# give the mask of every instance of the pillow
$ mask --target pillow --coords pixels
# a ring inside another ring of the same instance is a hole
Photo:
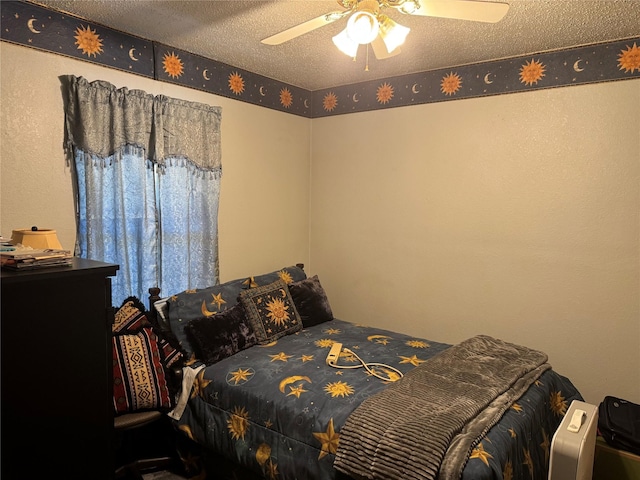
[[[121,306],[114,314],[114,322],[112,326],[112,332],[135,332],[145,326],[151,326],[151,324],[143,313],[145,309],[141,301],[136,296],[131,296],[124,300]]]
[[[215,363],[240,351],[257,344],[255,333],[245,315],[244,308],[239,303],[227,310],[210,317],[203,317],[193,320],[184,326],[184,330],[193,347],[196,358],[208,365]]]
[[[242,291],[239,296],[239,300],[244,308],[247,317],[254,330],[258,343],[265,344],[284,336],[301,330],[302,323],[286,284],[283,280],[278,280],[272,283]]]
[[[162,361],[165,368],[172,366],[177,361],[182,359],[183,355],[178,348],[177,341],[174,340],[161,329],[150,322],[144,312],[144,305],[137,297],[133,296],[124,300],[122,305],[116,312],[114,316],[114,323],[111,330],[115,333],[136,333],[141,329],[145,327],[153,328],[155,334],[162,353]]]
[[[222,312],[230,308],[238,302],[238,296],[243,290],[254,287],[271,283],[276,280],[281,279],[287,284],[307,278],[304,270],[296,266],[290,266],[260,276],[236,279],[225,283],[201,289],[186,290],[168,298],[168,316],[171,329],[185,353],[190,356],[194,351],[189,339],[184,331],[184,327],[193,320],[204,317],[209,317]]]
[[[333,320],[333,314],[327,297],[317,275],[289,285],[289,290],[297,311],[305,328],[329,321]]]
[[[151,409],[169,410],[172,406],[169,390],[161,360],[161,355],[157,337],[151,327],[144,327],[134,334],[117,334],[113,336],[113,399],[115,412],[119,414]]]

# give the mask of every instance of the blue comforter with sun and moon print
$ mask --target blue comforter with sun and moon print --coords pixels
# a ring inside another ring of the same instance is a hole
[[[200,445],[235,462],[242,468],[267,478],[290,479],[332,479],[337,476],[333,465],[342,427],[350,414],[367,398],[381,391],[389,384],[361,368],[337,369],[325,364],[332,343],[340,342],[365,361],[386,364],[406,373],[449,347],[450,345],[335,319],[282,338],[268,345],[256,345],[201,370],[195,380],[190,399],[177,427]],[[472,450],[463,472],[462,480],[505,479],[547,479],[551,439],[572,400],[582,400],[581,395],[568,379],[548,369],[508,410],[501,419]],[[343,353],[338,363],[345,366],[359,365],[355,357]],[[398,374],[377,365],[373,370],[392,379]]]

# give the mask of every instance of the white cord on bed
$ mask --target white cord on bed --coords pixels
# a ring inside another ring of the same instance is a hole
[[[356,353],[349,349],[345,347],[341,349],[346,353],[353,355],[360,363],[360,365],[346,366],[335,363],[330,364],[333,368],[346,369],[364,368],[370,374],[382,380],[394,382],[403,377],[403,373],[397,369],[389,365],[375,362],[370,362],[368,363],[362,360]],[[399,378],[392,378],[391,375],[384,376],[377,373],[371,367],[376,366],[384,368],[392,371],[398,374]]]

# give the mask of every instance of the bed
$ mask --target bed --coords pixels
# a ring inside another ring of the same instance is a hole
[[[340,479],[381,478],[458,479],[547,479],[551,439],[572,401],[583,399],[572,382],[552,369],[544,353],[487,336],[474,336],[456,346],[335,318],[318,276],[308,277],[300,264],[260,275],[239,279],[203,289],[188,290],[160,299],[158,288],[151,288],[149,316],[162,327],[171,342],[182,352],[185,362],[182,392],[176,392],[170,415],[177,430],[182,432],[185,465],[201,478]],[[336,342],[343,345],[335,367],[327,364],[327,356]]]

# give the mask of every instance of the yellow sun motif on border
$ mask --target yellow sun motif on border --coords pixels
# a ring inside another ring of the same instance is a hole
[[[338,100],[336,95],[332,92],[329,92],[323,99],[323,108],[327,111],[333,111],[336,107],[338,103]]]
[[[441,85],[441,92],[447,95],[452,95],[456,93],[460,90],[462,84],[462,80],[460,76],[456,73],[451,72],[442,78]]]
[[[238,95],[244,92],[244,88],[245,86],[244,81],[241,75],[237,72],[233,72],[233,73],[229,75],[228,82],[230,90],[235,94]]]
[[[184,71],[184,66],[182,60],[173,52],[170,54],[166,53],[163,58],[163,68],[165,72],[172,78],[177,78],[181,76]]]
[[[565,399],[562,395],[558,390],[557,392],[552,392],[550,398],[550,407],[553,412],[557,415],[565,415],[567,408],[567,403]]]
[[[343,397],[348,396],[354,393],[354,388],[342,381],[328,383],[323,389],[334,398],[337,397]]]
[[[622,50],[618,57],[619,69],[628,72],[633,73],[636,69],[640,72],[640,49],[635,42],[632,47],[627,46],[627,50]]]
[[[233,412],[227,422],[228,429],[235,440],[242,439],[244,440],[244,438],[249,426],[249,422],[248,420],[249,416],[247,412],[244,407],[238,407],[236,406]]]
[[[277,274],[280,279],[287,284],[291,284],[293,282],[293,278],[289,272],[285,270],[280,270]]]
[[[283,88],[280,92],[280,103],[286,108],[288,108],[292,105],[293,101],[293,97],[289,89],[287,88]]]
[[[531,61],[526,63],[521,67],[520,72],[520,82],[530,86],[536,83],[545,76],[545,71],[546,67],[540,62],[536,60],[532,59]]]
[[[394,95],[394,90],[391,84],[385,83],[379,86],[376,93],[376,98],[379,103],[384,104],[388,103],[392,99]]]
[[[290,317],[288,311],[289,307],[282,299],[270,297],[270,301],[267,302],[266,306],[267,312],[268,310],[267,316],[272,322],[279,326],[286,324],[286,322],[290,320]]]
[[[94,56],[94,57],[103,52],[102,48],[103,46],[102,41],[97,33],[88,26],[84,27],[82,25],[76,29],[75,33],[76,33],[75,37],[77,48],[89,57]]]

